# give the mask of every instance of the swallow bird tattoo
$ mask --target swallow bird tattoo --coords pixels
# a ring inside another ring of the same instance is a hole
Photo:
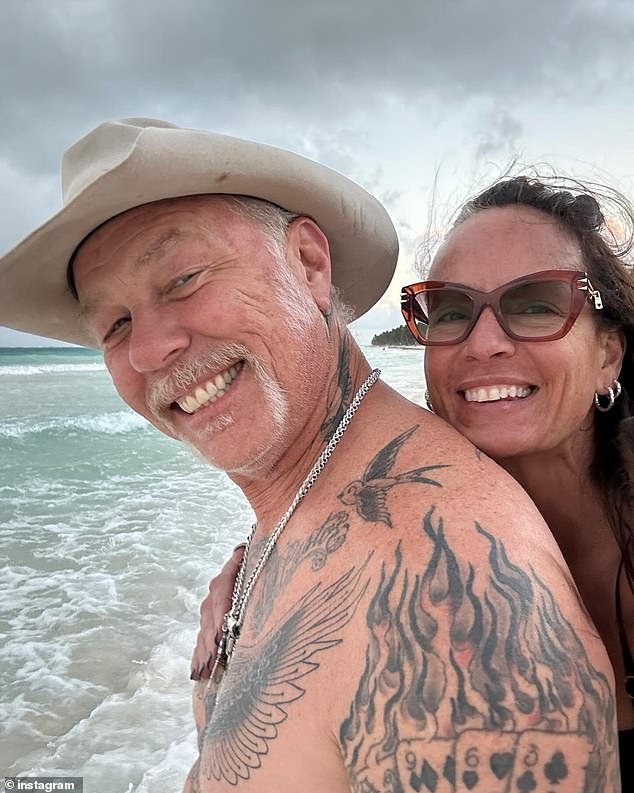
[[[417,429],[417,424],[395,438],[377,453],[365,470],[362,480],[356,480],[349,484],[338,496],[341,502],[350,506],[355,506],[360,517],[369,522],[381,522],[391,528],[392,524],[386,502],[388,490],[399,484],[420,483],[442,487],[439,482],[425,475],[429,471],[449,466],[443,464],[420,467],[398,475],[390,475],[397,455],[404,444]]]

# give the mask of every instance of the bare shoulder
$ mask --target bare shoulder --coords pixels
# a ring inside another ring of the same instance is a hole
[[[365,657],[347,713],[339,725],[339,739],[353,791],[551,790],[580,791],[618,790],[615,715],[612,674],[607,656],[585,612],[552,537],[528,497],[507,475],[467,444],[431,426],[423,433],[425,421],[396,429],[391,437],[384,438],[347,492],[355,495],[359,545],[353,555],[358,558],[362,547],[374,547],[371,582],[355,621],[356,654]]]
[[[288,524],[256,585],[236,651],[221,684],[195,694],[200,756],[190,778],[191,790],[250,790],[379,793],[447,791],[559,791],[563,793],[617,790],[616,735],[613,687],[608,659],[583,609],[556,546],[530,500],[513,481],[445,425],[407,406],[397,423],[377,420],[353,424],[318,483]]]
[[[441,419],[404,400],[397,421],[393,421],[394,409],[385,412],[392,418],[380,425],[370,419],[371,432],[358,431],[359,442],[354,454],[346,456],[344,476],[352,478],[341,490],[339,501],[353,507],[366,524],[397,526],[399,532],[407,534],[414,518],[418,519],[434,504],[454,524],[479,521],[498,537],[513,543],[515,550],[529,550],[533,559],[550,557],[561,571],[567,568],[551,533],[530,498],[517,482],[482,452]]]

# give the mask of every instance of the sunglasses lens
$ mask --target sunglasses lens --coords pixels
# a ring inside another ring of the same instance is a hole
[[[474,303],[469,295],[459,290],[448,288],[430,289],[415,296],[414,317],[420,336],[428,343],[451,343],[461,338],[465,333],[472,317]]]
[[[548,340],[556,337],[570,325],[570,318],[579,312],[574,306],[575,298],[580,294],[573,290],[571,280],[565,278],[524,281],[490,293],[482,293],[475,290],[464,291],[456,286],[430,286],[417,293],[410,305],[412,309],[407,321],[416,325],[416,337],[425,344],[451,344],[463,341],[473,328],[474,312],[480,313],[482,307],[487,304],[493,309],[503,329],[515,338],[521,340]]]
[[[534,339],[547,338],[556,334],[563,328],[571,312],[572,294],[570,284],[563,281],[534,281],[510,288],[500,297],[500,310],[510,331],[517,336],[526,339]]]

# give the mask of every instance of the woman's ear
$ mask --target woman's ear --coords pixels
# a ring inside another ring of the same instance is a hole
[[[625,351],[626,340],[624,335],[620,329],[616,328],[599,330],[599,336],[601,356],[601,367],[598,373],[595,391],[600,394],[605,394],[607,391],[607,387],[612,385],[613,381],[619,376]]]

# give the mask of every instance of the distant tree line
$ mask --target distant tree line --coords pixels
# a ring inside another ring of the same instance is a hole
[[[416,344],[415,340],[406,326],[399,326],[399,327],[374,335],[372,339],[372,345],[381,346],[412,346]]]

